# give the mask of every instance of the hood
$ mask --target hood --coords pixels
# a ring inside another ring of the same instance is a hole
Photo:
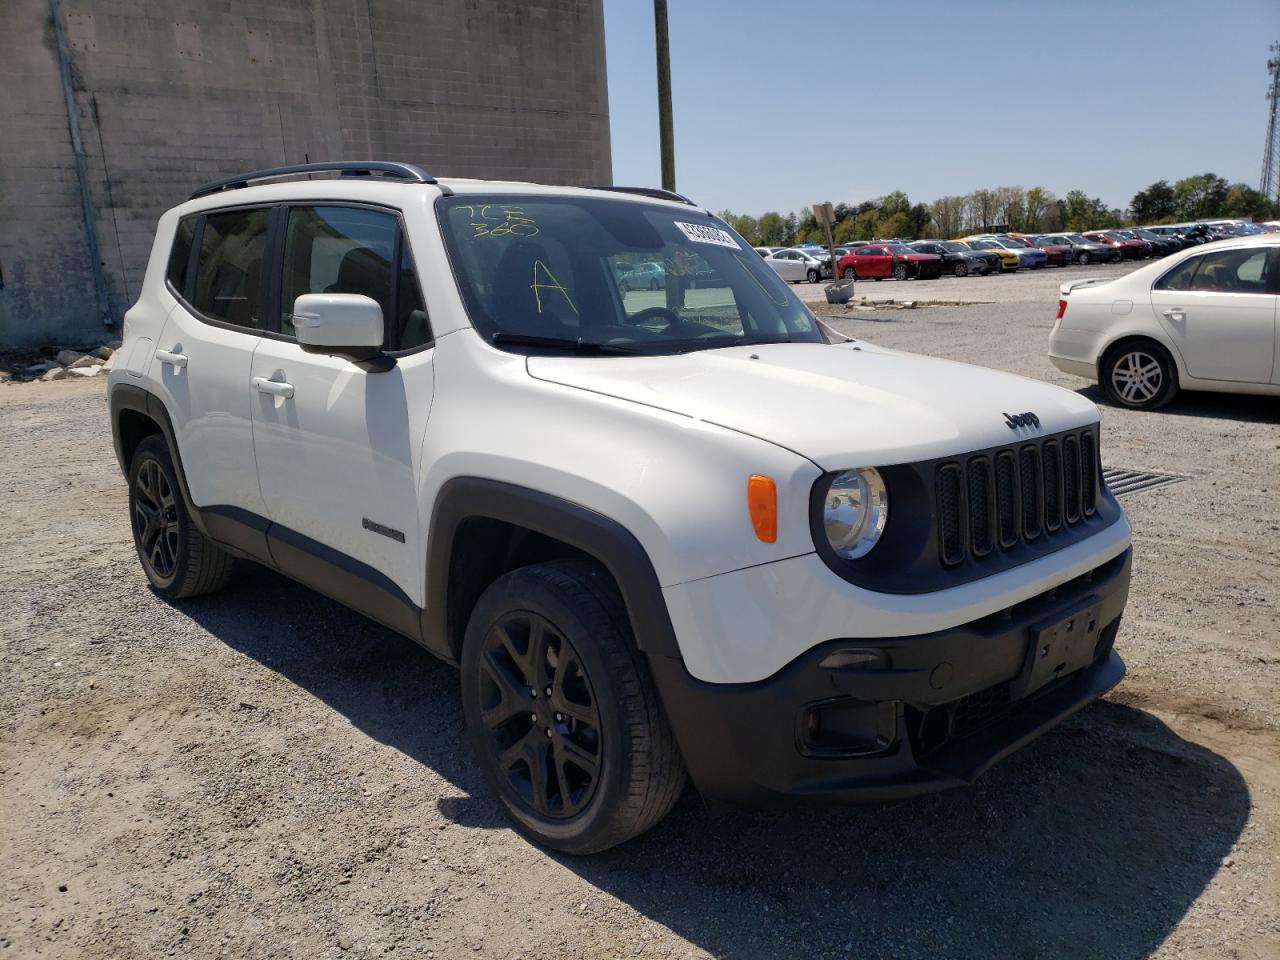
[[[638,357],[528,357],[528,371],[534,378],[655,407],[757,437],[796,452],[825,470],[888,465],[957,454],[1078,427],[1098,420],[1096,406],[1078,394],[1045,383],[979,367],[878,348],[859,342],[837,344],[772,344],[717,349],[672,356]],[[1041,429],[1010,429],[1003,415],[1031,412],[1040,419]]]

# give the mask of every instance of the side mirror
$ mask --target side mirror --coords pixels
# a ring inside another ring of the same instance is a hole
[[[293,311],[293,322],[298,342],[305,352],[340,356],[357,363],[373,360],[381,356],[385,332],[382,308],[371,298],[359,293],[304,294],[296,299]]]

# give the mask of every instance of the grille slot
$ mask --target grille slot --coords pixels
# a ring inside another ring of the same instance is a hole
[[[968,499],[970,514],[971,548],[974,555],[979,557],[988,555],[994,547],[994,520],[995,510],[991,463],[984,457],[977,457],[970,461],[968,467]]]
[[[1064,505],[1065,519],[1070,524],[1078,521],[1081,513],[1080,500],[1080,446],[1078,438],[1074,436],[1066,436],[1062,443]]]
[[[1012,451],[1004,450],[995,457],[995,483],[997,498],[998,534],[1000,547],[1007,550],[1018,541],[1021,511],[1019,499],[1017,464],[1016,458]]]
[[[1044,526],[1047,531],[1056,532],[1062,526],[1062,498],[1061,463],[1059,448],[1057,442],[1050,440],[1043,445],[1041,457],[1043,466],[1044,512]]]
[[[1020,455],[1020,464],[1022,503],[1022,518],[1023,536],[1028,542],[1037,539],[1041,532],[1041,520],[1043,493],[1043,484],[1041,478],[1041,464],[1039,451],[1036,447],[1027,446],[1022,449]]]
[[[940,559],[945,566],[955,566],[967,560],[979,560],[995,552],[1012,550],[1023,544],[1073,528],[1097,514],[1100,478],[1095,430],[1073,432],[960,458],[937,467],[935,489]]]
[[[953,463],[940,467],[937,477],[937,499],[939,522],[939,540],[942,562],[947,565],[956,565],[964,559],[966,545],[963,530],[963,475],[960,467]]]
[[[1096,512],[1097,486],[1098,471],[1095,438],[1091,432],[1086,432],[1081,438],[1082,484],[1082,501],[1083,511],[1086,516],[1091,516]]]

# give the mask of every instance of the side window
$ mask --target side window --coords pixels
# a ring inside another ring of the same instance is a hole
[[[409,350],[430,342],[432,338],[428,317],[415,267],[407,241],[402,237],[396,296],[397,327],[394,348],[398,350]]]
[[[242,327],[253,328],[261,326],[260,291],[270,212],[266,208],[209,213],[202,229],[193,303],[195,309],[209,317]]]
[[[399,224],[396,215],[370,209],[334,206],[290,208],[285,238],[281,304],[283,320],[281,332],[292,336],[292,308],[298,296],[311,293],[347,293],[364,295],[378,303],[383,312],[385,329],[389,335],[393,329],[390,313],[393,287],[392,263]]]
[[[1262,294],[1266,292],[1265,275],[1267,250],[1254,248],[1237,248],[1209,253],[1200,258],[1200,265],[1187,289],[1197,291],[1227,293],[1251,293]]]
[[[185,217],[178,222],[166,271],[167,279],[179,296],[185,298],[187,294],[186,282],[191,253],[194,240],[194,230],[196,217]]]
[[[1163,276],[1155,283],[1154,288],[1158,290],[1185,291],[1190,289],[1194,275],[1204,257],[1191,257],[1181,263]]]

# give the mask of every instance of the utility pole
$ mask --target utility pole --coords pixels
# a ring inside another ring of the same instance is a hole
[[[1280,55],[1280,43],[1273,43],[1269,49],[1273,55],[1268,61],[1267,66],[1272,80],[1265,96],[1269,104],[1268,130],[1265,145],[1260,190],[1270,201],[1280,202],[1280,117]]]
[[[670,63],[667,8],[667,0],[654,0],[654,11],[657,61],[657,75],[660,139],[662,188],[671,191],[676,189],[675,175],[671,94]]]

